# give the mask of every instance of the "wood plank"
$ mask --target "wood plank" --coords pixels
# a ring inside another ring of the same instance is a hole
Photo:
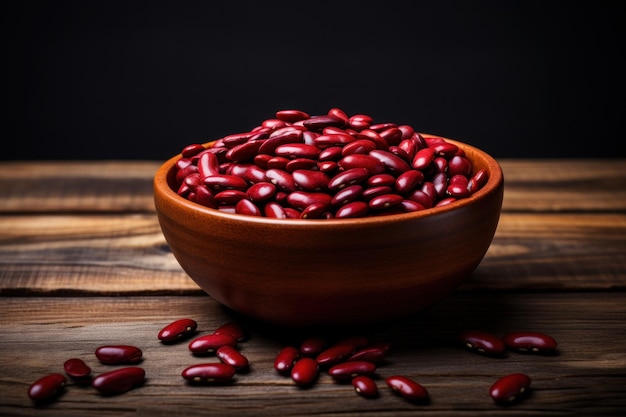
[[[457,294],[425,312],[403,320],[365,328],[288,331],[246,321],[221,308],[209,297],[150,297],[6,298],[0,305],[0,330],[3,336],[0,346],[0,415],[23,416],[44,413],[48,416],[73,416],[166,415],[199,416],[208,414],[225,416],[328,415],[356,416],[365,415],[397,416],[424,413],[451,416],[517,415],[594,416],[620,415],[626,408],[626,293],[566,294]],[[323,372],[315,386],[301,390],[273,371],[273,360],[279,348],[289,343],[297,344],[305,335],[329,334],[364,334],[373,340],[393,343],[386,362],[379,366],[376,379],[382,396],[375,400],[367,400],[356,395],[349,384],[337,384]],[[146,385],[116,397],[101,397],[91,389],[70,384],[59,401],[36,411],[26,394],[29,384],[48,372],[62,372],[62,362],[71,357],[83,358],[98,374],[116,367],[98,364],[93,353],[99,345],[117,343],[133,344],[143,349],[144,359],[140,365],[147,371]],[[156,336],[161,327],[178,317],[192,317],[199,323],[198,335],[208,333],[229,320],[239,320],[250,332],[250,340],[240,343],[240,349],[251,361],[251,372],[238,375],[233,385],[214,387],[194,387],[184,383],[179,373],[188,365],[217,359],[191,356],[185,343],[173,345],[160,345]],[[559,341],[558,355],[539,356],[509,352],[502,358],[485,357],[465,350],[455,339],[459,331],[472,328],[488,331],[498,335],[515,330],[535,330],[550,334]],[[498,377],[513,372],[525,372],[533,379],[531,396],[513,407],[497,407],[488,396],[488,388]],[[429,390],[432,400],[428,405],[411,404],[391,393],[384,384],[384,377],[401,373],[414,378]]]
[[[84,162],[76,161],[44,162],[10,161],[0,164],[0,213],[102,212],[153,211],[152,178],[161,163],[154,161],[102,161]],[[505,197],[502,210],[511,211],[553,212],[558,211],[626,211],[626,159],[588,160],[525,160],[503,159],[501,163],[505,178]]]
[[[114,215],[64,215],[0,216],[0,295],[19,295],[43,293],[54,295],[77,293],[98,294],[149,294],[154,293],[199,294],[199,289],[180,268],[165,242],[154,214]],[[626,288],[626,214],[541,214],[503,213],[493,244],[475,274],[461,286],[460,290],[486,289],[497,290],[532,289],[537,290],[600,290]]]

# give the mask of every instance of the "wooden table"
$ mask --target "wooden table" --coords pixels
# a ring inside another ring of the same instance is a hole
[[[370,400],[357,396],[349,384],[337,384],[325,373],[312,388],[302,390],[273,370],[273,361],[288,332],[244,320],[218,305],[189,279],[174,259],[163,238],[154,212],[151,181],[159,162],[108,161],[88,162],[0,162],[0,415],[103,416],[240,415],[261,416],[320,415],[476,415],[605,416],[626,413],[626,160],[615,160],[501,160],[506,182],[503,211],[495,239],[479,269],[453,294],[426,312],[383,326],[357,330],[376,340],[390,341],[394,347],[377,371],[381,398]],[[187,316],[197,320],[199,334],[208,333],[227,321],[240,320],[250,331],[250,339],[239,346],[251,363],[251,369],[229,386],[203,387],[185,385],[180,373],[186,366],[208,360],[191,356],[185,343],[164,346],[157,339],[157,332],[171,320]],[[63,361],[74,356],[86,360],[96,374],[113,368],[97,362],[94,350],[104,344],[133,344],[143,349],[146,385],[118,396],[102,397],[91,388],[69,384],[57,402],[36,407],[26,395],[30,383],[49,372],[63,372]],[[458,344],[455,337],[462,329],[480,329],[499,335],[515,330],[543,331],[559,340],[558,354],[545,356],[510,352],[504,358],[491,358],[468,351]],[[510,408],[494,405],[487,391],[498,376],[522,371],[532,377],[532,394]],[[415,405],[389,392],[382,379],[393,374],[412,376],[429,390],[432,401],[426,405]]]

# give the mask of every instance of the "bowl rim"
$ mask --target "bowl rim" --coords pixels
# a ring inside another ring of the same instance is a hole
[[[460,141],[433,134],[419,133],[426,137],[443,139],[460,147],[479,155],[486,161],[488,169],[488,179],[484,186],[469,197],[457,200],[446,205],[408,213],[385,214],[377,216],[368,216],[355,218],[331,219],[279,219],[262,216],[256,216],[228,213],[193,202],[181,196],[174,190],[170,186],[167,179],[170,171],[181,156],[180,152],[167,160],[159,167],[154,176],[153,185],[155,199],[161,198],[174,205],[179,205],[199,215],[213,217],[226,221],[247,224],[251,223],[271,226],[300,227],[360,227],[367,225],[388,224],[408,221],[445,214],[471,204],[497,192],[503,184],[504,179],[501,167],[496,159],[481,149]],[[216,141],[210,141],[203,144],[206,146]]]

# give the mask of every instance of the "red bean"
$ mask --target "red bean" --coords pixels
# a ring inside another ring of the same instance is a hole
[[[412,162],[412,168],[419,170],[423,170],[429,166],[433,160],[435,152],[432,148],[423,148],[418,150],[415,155]]]
[[[284,110],[276,112],[276,118],[285,122],[292,123],[310,118],[309,114],[299,110]]]
[[[222,384],[231,382],[237,370],[231,365],[224,363],[203,363],[201,364],[195,364],[184,369],[181,374],[183,378],[191,383],[198,384]]]
[[[327,212],[329,208],[329,203],[316,202],[309,205],[303,209],[301,213],[300,218],[305,219],[322,219]]]
[[[326,189],[330,180],[328,176],[322,172],[310,170],[300,169],[293,171],[292,175],[295,183],[301,189],[305,191],[321,191]]]
[[[381,162],[388,171],[395,175],[398,175],[411,169],[410,165],[404,160],[398,156],[388,151],[382,150],[374,150],[368,154]]]
[[[358,350],[351,356],[346,360],[351,361],[366,361],[371,362],[377,364],[382,362],[384,358],[389,347],[387,344],[378,344],[364,347]]]
[[[296,130],[292,130],[288,131],[285,131],[275,136],[271,136],[260,144],[258,151],[261,154],[267,154],[274,155],[277,147],[283,145],[288,144],[299,143],[303,143],[303,132]]]
[[[329,345],[327,338],[320,336],[312,336],[303,340],[301,344],[299,349],[302,354],[306,356],[316,356],[326,349]]]
[[[33,401],[42,403],[51,401],[59,397],[63,391],[67,381],[65,376],[59,373],[51,373],[40,378],[30,385],[28,391],[28,395]]]
[[[398,193],[403,194],[407,194],[412,191],[420,184],[424,181],[424,174],[420,171],[411,169],[400,174],[397,178],[395,182],[395,188]]]
[[[368,376],[373,374],[376,370],[376,365],[371,362],[359,360],[351,361],[342,362],[332,366],[328,371],[328,374],[335,379],[340,380],[348,380],[360,375],[364,375]]]
[[[285,346],[280,350],[275,359],[274,364],[274,369],[279,373],[283,374],[290,373],[293,366],[300,356],[300,351],[296,347],[290,346]]]
[[[298,209],[303,210],[312,204],[322,204],[327,208],[331,206],[332,197],[328,194],[320,192],[315,192],[295,191],[288,195],[287,200],[290,205],[294,208]]]
[[[273,184],[276,185],[279,189],[289,193],[296,191],[297,187],[293,178],[291,174],[283,170],[271,168],[266,171],[266,179]]]
[[[197,163],[198,172],[202,179],[212,175],[219,175],[219,163],[218,158],[216,154],[211,152],[203,152],[199,157]]]
[[[239,323],[235,321],[230,321],[219,326],[213,333],[216,334],[224,334],[229,335],[235,338],[239,342],[243,342],[248,338],[248,334],[245,328]]]
[[[240,371],[248,369],[249,365],[248,359],[235,348],[231,346],[222,346],[216,351],[216,355],[222,362],[232,366],[236,371]]]
[[[140,362],[142,359],[142,350],[135,346],[127,345],[106,345],[97,348],[95,352],[96,357],[104,364],[114,365],[127,364],[132,364]]]
[[[368,376],[361,375],[352,379],[351,383],[358,394],[364,397],[369,398],[378,398],[379,394],[378,388],[374,380]]]
[[[472,194],[484,186],[488,179],[488,174],[486,170],[482,169],[477,172],[468,182],[468,188]]]
[[[345,112],[341,109],[337,108],[331,108],[328,113],[328,115],[341,120],[346,124],[348,123],[349,119],[349,118]]]
[[[347,186],[356,184],[361,183],[366,180],[369,175],[368,169],[363,167],[348,169],[339,173],[329,180],[328,189],[334,191],[339,190]]]
[[[350,117],[338,108],[332,108],[326,115],[310,116],[305,112],[293,109],[277,111],[276,118],[266,119],[258,126],[249,131],[226,136],[214,142],[206,150],[204,145],[194,144],[184,148],[176,165],[176,192],[190,201],[225,212],[276,218],[345,218],[419,211],[433,207],[439,207],[469,196],[484,185],[488,179],[486,170],[479,170],[473,177],[471,160],[456,145],[438,137],[425,138],[408,125],[398,125],[392,122],[374,122],[370,115],[357,114]],[[332,206],[326,208],[328,198],[302,201],[302,195],[290,196],[300,191],[327,194],[332,201]],[[355,185],[362,185],[361,191],[356,187],[339,194],[343,189]],[[392,191],[376,187],[382,186],[391,187]],[[362,203],[373,205],[365,208]]]
[[[222,205],[233,206],[238,202],[243,199],[247,198],[247,194],[243,191],[237,190],[225,190],[215,194],[213,198],[214,203],[218,205]]]
[[[291,372],[291,378],[297,385],[302,386],[308,386],[312,384],[317,378],[319,374],[319,370],[318,363],[313,359],[308,357],[304,357],[297,360],[293,366]]]
[[[358,153],[356,154],[369,154],[370,151],[377,149],[377,145],[372,141],[368,139],[362,139],[354,140],[354,141],[345,145],[341,150],[342,156]]]
[[[369,128],[373,121],[373,120],[370,116],[366,115],[358,114],[360,115],[355,115],[350,117],[348,122],[350,127],[355,130],[358,131]]]
[[[191,341],[188,346],[190,351],[195,354],[208,354],[213,353],[222,346],[237,346],[237,340],[234,336],[224,333],[220,334],[211,334],[198,337]]]
[[[263,181],[252,185],[246,192],[247,197],[252,201],[258,203],[267,201],[274,197],[277,190],[275,185],[269,182]]]
[[[298,158],[291,160],[286,164],[285,169],[289,173],[293,174],[294,171],[299,170],[317,170],[317,161],[312,159],[304,158]]]
[[[262,210],[251,201],[247,199],[242,199],[236,203],[235,208],[235,213],[238,214],[254,216],[262,216]]]
[[[356,218],[365,216],[369,211],[369,207],[367,203],[360,201],[356,201],[349,203],[342,206],[336,211],[335,216],[337,218]]]
[[[190,336],[196,331],[197,325],[196,321],[192,319],[187,318],[183,318],[174,321],[169,324],[162,329],[158,334],[158,339],[165,343],[170,343],[179,341],[185,339]]]
[[[343,133],[335,133],[333,134],[324,134],[319,136],[314,139],[314,144],[321,149],[336,146],[343,146],[350,143],[355,141],[357,139],[349,134]]]
[[[345,125],[345,121],[341,118],[336,116],[330,115],[323,115],[319,116],[315,116],[303,121],[303,126],[310,130],[319,131],[328,126],[332,126],[341,127]]]
[[[91,384],[100,394],[107,395],[115,395],[124,393],[143,384],[145,380],[145,371],[139,367],[124,367],[100,374],[93,379]]]
[[[385,381],[388,387],[395,393],[413,402],[425,402],[429,401],[429,395],[427,390],[420,384],[409,377],[400,375],[396,375],[385,378]]]
[[[385,171],[385,165],[380,160],[375,157],[370,155],[354,154],[350,154],[342,158],[338,163],[339,167],[340,167],[347,171],[356,168],[364,168],[368,170],[369,175],[373,175],[381,173]]]
[[[213,190],[218,191],[226,189],[234,189],[242,191],[246,190],[248,186],[247,182],[243,178],[233,175],[213,175],[203,179],[203,183],[208,187]]]
[[[503,342],[499,337],[487,332],[474,330],[469,330],[460,332],[459,339],[469,350],[488,355],[499,355],[503,353],[505,349],[505,346]]]
[[[283,219],[288,218],[284,208],[278,203],[274,202],[268,202],[264,208],[264,213],[266,217],[271,218]]]
[[[72,358],[65,361],[63,366],[66,374],[73,380],[79,384],[83,385],[88,384],[91,380],[91,374],[92,370],[82,359],[78,358]]]
[[[538,332],[512,332],[507,334],[503,338],[504,344],[510,349],[518,352],[527,353],[537,353],[546,354],[555,352],[557,345],[557,341],[549,335]]]
[[[355,351],[355,346],[348,344],[338,344],[330,347],[319,353],[316,357],[316,362],[321,366],[331,366],[343,361],[352,355]]]
[[[204,146],[200,144],[191,144],[187,146],[182,150],[181,154],[183,158],[190,158],[205,150]]]
[[[398,205],[402,203],[403,197],[397,194],[384,194],[375,197],[371,199],[369,203],[369,207],[373,209],[380,210],[387,209]]]
[[[344,205],[350,202],[355,200],[360,197],[363,192],[363,187],[360,185],[353,185],[344,188],[338,191],[333,197],[331,201],[332,205]]]
[[[229,149],[225,155],[227,159],[236,163],[252,161],[259,151],[260,146],[265,142],[262,140],[251,140],[244,143],[235,146]]]
[[[522,395],[526,394],[530,388],[531,380],[527,375],[520,373],[513,373],[505,376],[499,379],[491,386],[489,391],[490,395],[494,401],[500,404],[510,404],[520,399]]]

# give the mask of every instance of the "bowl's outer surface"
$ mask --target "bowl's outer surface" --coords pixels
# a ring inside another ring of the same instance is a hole
[[[462,147],[473,163],[475,171],[485,168],[489,171],[489,179],[486,185],[471,197],[442,207],[414,213],[340,220],[281,220],[229,214],[195,204],[179,196],[172,189],[176,156],[164,163],[155,176],[155,203],[162,231],[174,255],[187,274],[207,293],[221,303],[238,312],[256,319],[280,325],[298,326],[322,324],[363,323],[392,319],[414,313],[436,302],[455,289],[461,281],[475,270],[483,258],[495,234],[501,210],[504,184],[501,168],[495,160],[480,150],[453,140],[445,139]]]

